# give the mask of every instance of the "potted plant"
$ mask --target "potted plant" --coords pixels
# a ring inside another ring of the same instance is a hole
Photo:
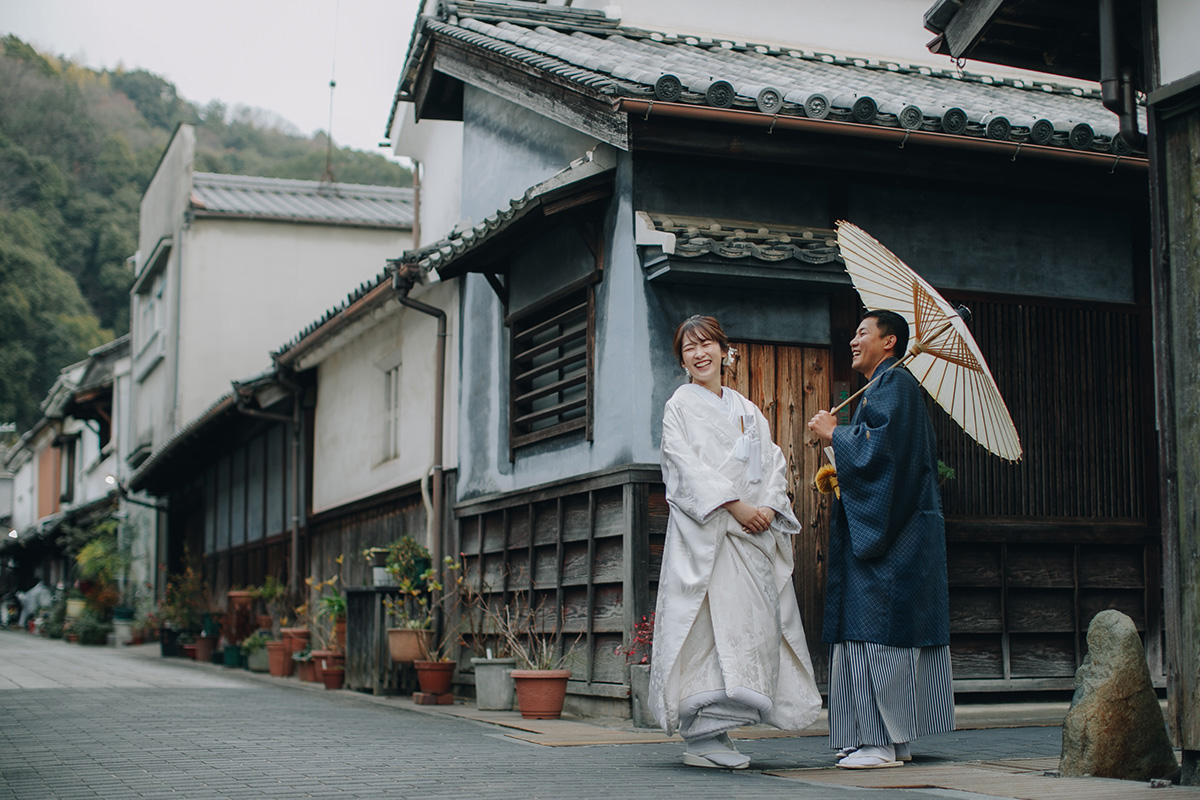
[[[347,605],[345,596],[335,590],[335,594],[327,595],[320,597],[319,618],[329,620],[330,636],[328,641],[330,649],[336,652],[345,652],[345,636]]]
[[[321,674],[321,679],[325,689],[330,690],[341,689],[344,683],[344,666],[340,664],[335,665],[327,665]]]
[[[113,627],[91,608],[86,608],[72,623],[72,631],[78,638],[78,643],[86,645],[107,645],[108,636]]]
[[[397,663],[409,663],[419,660],[428,660],[428,653],[432,645],[432,627],[433,617],[430,607],[431,596],[442,588],[432,568],[428,566],[418,575],[397,573],[398,596],[383,598],[389,622],[388,630],[389,652],[393,661]],[[404,563],[409,564],[412,568],[429,562],[425,559],[408,558]],[[426,552],[422,546],[416,545],[421,552]],[[412,555],[405,549],[406,557]],[[403,537],[410,541],[412,537]]]
[[[459,644],[475,653],[470,659],[474,673],[476,707],[481,710],[512,710],[515,694],[514,682],[510,674],[517,661],[509,654],[506,639],[489,630],[488,615],[491,586],[480,578],[478,587],[466,574],[464,569],[456,574],[453,585],[460,615],[460,627]],[[467,562],[465,554],[460,554],[463,563]]]
[[[243,640],[239,648],[241,655],[245,657],[247,669],[254,672],[267,672],[270,666],[268,652],[266,647],[270,641],[267,635],[261,632],[256,632]]]
[[[195,634],[201,630],[203,617],[209,611],[208,588],[198,562],[185,547],[183,572],[168,575],[164,595],[159,605],[158,617],[163,624],[160,631],[163,656],[177,655],[176,637],[181,633]],[[166,566],[160,566],[164,571]]]
[[[395,585],[395,578],[387,569],[387,564],[390,548],[386,547],[372,547],[363,549],[362,554],[372,571],[372,585],[382,587]]]
[[[182,657],[192,660],[196,660],[197,656],[196,652],[197,650],[193,634],[186,632],[181,632],[178,636],[176,642],[180,649]]]
[[[268,640],[265,646],[268,659],[268,666],[270,674],[275,677],[287,677],[291,671],[292,662],[285,648],[285,644],[280,640]]]
[[[544,602],[533,605],[528,592],[518,591],[510,604],[499,610],[489,609],[488,614],[495,624],[497,630],[522,668],[512,670],[511,675],[514,681],[518,707],[523,717],[534,719],[558,719],[561,715],[571,670],[564,668],[574,647],[563,650],[560,631],[547,631],[546,622],[549,616]]]
[[[261,601],[267,613],[258,617],[259,628],[270,630],[274,635],[275,631],[276,621],[281,620],[287,604],[287,585],[273,575],[267,575],[262,585],[253,589],[254,597]]]
[[[291,658],[296,667],[297,672],[299,679],[303,682],[315,682],[319,680],[316,674],[316,663],[311,649],[306,646],[304,648],[291,654]]]
[[[619,647],[617,653],[624,656],[630,670],[631,719],[635,727],[657,728],[658,724],[650,710],[649,703],[649,676],[653,642],[654,624],[654,612],[649,615],[643,615],[640,621],[633,627],[628,644]]]

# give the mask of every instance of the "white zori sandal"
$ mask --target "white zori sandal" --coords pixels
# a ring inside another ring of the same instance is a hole
[[[895,760],[907,763],[912,761],[912,757],[909,743],[894,743],[895,755]],[[860,747],[846,747],[836,751],[835,760],[839,761],[849,755],[857,751]]]
[[[727,734],[721,733],[716,736],[686,741],[686,750],[682,760],[685,765],[699,767],[725,769],[744,769],[749,766],[750,758],[740,753],[732,743]]]
[[[837,761],[836,767],[850,769],[872,769],[898,767],[902,766],[902,762],[896,759],[894,746],[877,746],[865,745]]]

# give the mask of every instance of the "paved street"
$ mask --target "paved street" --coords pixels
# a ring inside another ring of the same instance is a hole
[[[291,681],[259,678],[237,670],[149,657],[144,650],[84,647],[0,630],[0,798],[101,798],[212,797],[563,798],[757,798],[797,797],[846,800],[880,796],[880,792],[775,776],[764,772],[830,765],[824,736],[744,740],[739,747],[753,758],[752,769],[736,773],[683,767],[679,742],[545,747],[510,736],[512,729],[414,708],[401,698],[382,703],[353,693],[310,690]],[[1007,759],[1056,757],[1061,735],[1055,726],[962,731],[921,740],[913,766]],[[979,796],[938,789],[890,789],[887,798],[938,798]]]

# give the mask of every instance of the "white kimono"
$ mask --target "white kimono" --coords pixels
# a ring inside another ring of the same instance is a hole
[[[788,731],[805,728],[817,718],[821,704],[793,587],[793,558],[790,536],[801,530],[786,492],[786,463],[780,448],[771,441],[768,425],[758,407],[729,387],[720,398],[701,386],[682,385],[665,405],[661,447],[663,472],[670,512],[658,592],[650,683],[650,706],[666,733],[680,732],[685,738],[702,738],[744,725],[763,722]],[[760,534],[746,533],[723,504],[739,499],[757,507],[771,507],[777,514],[770,528]]]

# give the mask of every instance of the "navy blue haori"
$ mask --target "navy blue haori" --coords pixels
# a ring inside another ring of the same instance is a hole
[[[904,368],[889,369],[896,360],[889,357],[876,368],[880,378],[865,391],[850,425],[835,427],[832,441],[841,496],[834,504],[829,545],[828,577],[822,640],[829,643],[851,641],[870,642],[896,647],[924,647],[949,644],[947,566],[943,515],[937,481],[937,460],[934,432],[918,381]]]

